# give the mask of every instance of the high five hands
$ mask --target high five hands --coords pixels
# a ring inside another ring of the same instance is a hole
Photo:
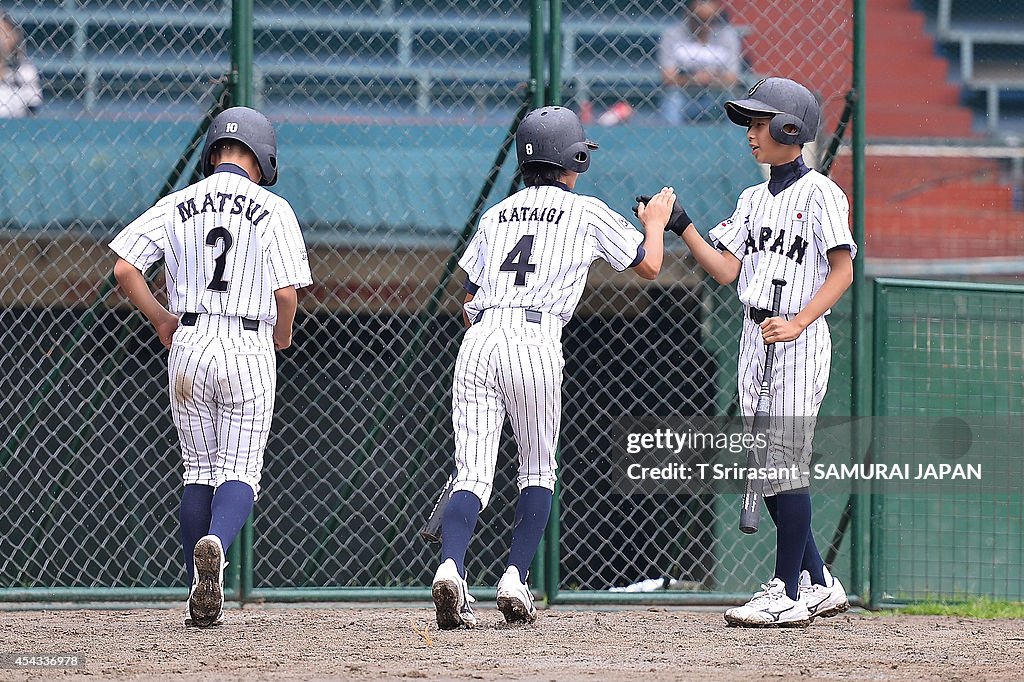
[[[667,224],[671,222],[671,214],[674,205],[677,205],[673,188],[664,186],[657,195],[646,197],[646,201],[634,207],[634,212],[646,228],[651,220],[666,222],[666,229],[668,229]]]
[[[686,212],[676,198],[673,203],[670,217],[666,225],[665,230],[681,235],[692,222]],[[635,199],[637,203],[633,208],[633,212],[639,218],[644,219],[641,215],[642,210],[646,208],[653,198],[651,195],[637,195]]]

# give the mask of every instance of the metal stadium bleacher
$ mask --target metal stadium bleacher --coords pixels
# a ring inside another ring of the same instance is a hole
[[[1005,0],[921,0],[921,5],[930,17],[938,42],[950,57],[954,73],[962,83],[965,98],[985,120],[981,127],[988,133],[1024,133],[1024,4]]]
[[[274,111],[300,105],[328,115],[422,116],[491,108],[514,109],[528,74],[529,23],[526,2],[483,3],[471,0],[431,3],[429,10],[417,9],[418,3],[357,0],[261,0],[255,4],[256,104]],[[121,113],[147,107],[165,112],[203,100],[213,81],[229,69],[230,1],[198,0],[184,3],[181,13],[145,0],[59,2],[43,0],[20,4],[11,12],[25,30],[27,51],[43,76],[49,113]],[[622,0],[605,3],[576,3],[564,18],[563,77],[569,94],[629,98],[642,109],[659,86],[654,55],[660,33],[678,3],[664,0],[636,11],[636,3]]]

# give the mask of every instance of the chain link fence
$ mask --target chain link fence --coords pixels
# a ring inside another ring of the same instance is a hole
[[[303,295],[294,351],[281,357],[279,402],[254,529],[253,592],[322,587],[392,588],[427,585],[436,557],[414,537],[451,465],[450,382],[460,335],[458,280],[451,263],[472,228],[469,217],[490,172],[496,170],[488,204],[513,188],[512,160],[493,166],[529,90],[529,3],[348,1],[322,2],[257,2],[253,22],[255,103],[278,124],[282,172],[277,190],[294,205],[305,231],[316,284]],[[106,239],[155,200],[165,182],[187,183],[171,173],[199,119],[214,104],[230,70],[230,7],[225,3],[120,2],[14,3],[8,11],[24,32],[23,59],[37,67],[43,95],[33,117],[4,121],[12,149],[6,183],[4,273],[9,281],[5,306],[5,490],[9,544],[2,573],[5,587],[174,587],[181,582],[176,535],[177,443],[164,406],[164,357],[150,330],[111,287]],[[732,500],[622,497],[608,487],[611,419],[624,414],[734,412],[738,310],[731,290],[707,285],[676,245],[666,274],[652,287],[598,266],[577,318],[566,330],[561,542],[547,548],[560,574],[549,583],[563,590],[599,590],[669,574],[696,591],[748,590],[769,556],[765,542],[735,542]],[[602,149],[580,186],[628,216],[634,192],[673,183],[702,227],[729,215],[739,190],[760,180],[740,130],[723,119],[719,104],[767,73],[786,73],[807,82],[826,102],[828,130],[850,79],[850,7],[813,11],[802,20],[814,29],[786,25],[783,9],[737,0],[715,16],[698,18],[679,3],[574,3],[560,28],[565,103],[580,112]],[[495,584],[506,553],[516,490],[505,465],[468,562],[473,583]],[[662,87],[673,46],[709,32],[731,49],[712,79]],[[828,54],[841,69],[797,68],[784,54]],[[667,113],[680,97],[713,102],[706,112]],[[841,405],[848,377],[840,354],[833,392]],[[637,359],[653,344],[658,361],[646,366]],[[513,439],[506,433],[503,461],[513,461]]]
[[[176,514],[180,482],[177,443],[163,400],[166,363],[143,320],[116,303],[106,239],[156,200],[230,64],[227,51],[230,8],[212,2],[15,2],[4,4],[0,122],[4,148],[0,216],[0,270],[4,279],[2,317],[3,355],[0,400],[4,426],[0,454],[2,489],[0,584],[7,588],[76,588],[82,596],[95,587],[112,596],[119,588],[168,587],[179,597],[181,580]]]
[[[1024,288],[1018,286],[880,279],[875,282],[876,366],[875,407],[877,416],[875,458],[881,462],[918,460],[935,465],[973,465],[980,468],[980,478],[958,480],[955,486],[929,491],[888,491],[878,482],[872,487],[872,601],[878,606],[917,600],[962,600],[979,594],[1010,601],[1024,600],[1024,556],[1020,520],[1024,514],[1020,485],[1022,473],[1020,416],[1024,411],[1024,391],[1019,370],[1024,352],[1021,323],[1024,312]]]
[[[281,175],[275,190],[294,205],[306,237],[315,285],[302,293],[293,349],[280,356],[278,404],[253,526],[252,560],[243,552],[235,567],[235,596],[297,599],[356,593],[424,597],[437,557],[416,535],[451,467],[451,374],[461,335],[461,274],[453,265],[471,231],[474,206],[493,203],[515,188],[514,161],[500,155],[519,110],[530,101],[530,3],[468,0],[257,0],[254,13],[254,103],[277,124]],[[24,35],[20,63],[34,65],[42,94],[31,115],[0,120],[5,141],[0,270],[4,277],[1,472],[7,482],[0,495],[0,598],[30,598],[44,588],[70,588],[73,594],[184,596],[176,528],[180,461],[165,398],[165,355],[150,328],[112,286],[108,239],[167,190],[190,182],[194,160],[186,151],[199,123],[226,90],[231,69],[231,6],[227,2],[15,1],[5,9]],[[660,577],[704,600],[748,592],[771,571],[772,533],[750,538],[736,532],[737,496],[627,496],[615,491],[609,477],[613,420],[623,415],[734,414],[740,314],[734,290],[706,280],[676,242],[656,284],[596,265],[576,318],[566,329],[560,519],[536,567],[535,586],[569,600]],[[704,19],[680,2],[572,2],[553,31],[561,56],[562,102],[578,111],[601,148],[577,188],[629,216],[633,194],[672,184],[702,231],[731,214],[740,190],[763,179],[738,128],[723,118],[720,105],[766,75],[788,75],[807,84],[824,103],[822,142],[836,129],[852,79],[852,3],[728,1]],[[471,584],[495,585],[504,564],[513,518],[515,440],[506,428],[494,498],[483,516],[467,562]],[[851,414],[851,311],[847,297],[829,317],[835,348],[825,415]],[[815,503],[818,543],[826,547],[844,514],[846,495],[828,495]],[[835,572],[849,575],[854,538],[839,534]],[[819,163],[825,143],[806,149],[808,162]],[[823,435],[815,449],[843,448]],[[839,157],[836,172],[849,174],[849,157]]]

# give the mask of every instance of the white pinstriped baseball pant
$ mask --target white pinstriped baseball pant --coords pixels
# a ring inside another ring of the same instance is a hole
[[[258,494],[264,455],[273,416],[277,377],[272,325],[261,321],[256,331],[242,329],[242,318],[199,314],[195,326],[179,326],[174,335],[169,358],[169,394],[172,418],[178,432],[184,463],[184,484],[201,484],[216,487],[227,481],[236,480],[248,483]]]
[[[775,357],[770,388],[772,417],[767,466],[773,468],[798,467],[801,472],[809,469],[816,418],[827,388],[831,364],[832,347],[830,334],[825,318],[821,317],[809,326],[794,341],[774,344]],[[765,360],[765,347],[759,326],[750,319],[749,310],[745,308],[738,366],[738,382],[740,406],[746,428],[750,428],[756,407]],[[809,476],[796,479],[766,480],[764,490],[765,496],[809,486]],[[783,315],[791,319],[794,315]]]
[[[561,387],[564,364],[561,345],[561,321],[553,315],[529,312],[541,318],[539,322],[527,321],[525,309],[494,308],[485,310],[480,319],[466,333],[457,359],[453,384],[453,420],[456,450],[455,456],[457,473],[452,489],[474,492],[485,508],[491,496],[502,427],[507,414],[510,420],[519,449],[518,486],[520,490],[532,486],[554,489],[556,477],[556,448],[561,418]]]

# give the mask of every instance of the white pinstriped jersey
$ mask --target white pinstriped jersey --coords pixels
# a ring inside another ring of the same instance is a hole
[[[849,203],[843,191],[828,178],[812,170],[774,197],[769,191],[767,182],[748,188],[741,193],[734,214],[712,229],[709,235],[712,241],[742,260],[737,289],[740,300],[747,306],[764,309],[771,309],[772,279],[785,279],[779,313],[795,314],[802,310],[822,285],[830,269],[826,254],[833,247],[848,246],[852,257],[856,256],[857,248],[849,227]]]
[[[119,256],[143,272],[163,257],[165,263],[169,311],[179,315],[187,312],[259,319],[274,324],[278,315],[273,291],[287,286],[302,287],[312,284],[306,249],[296,217],[288,202],[256,184],[239,172],[222,167],[211,176],[164,198],[121,231],[109,245]]]
[[[540,186],[523,189],[485,212],[475,233],[459,263],[476,289],[473,300],[465,306],[471,320],[487,308],[525,308],[553,314],[566,323],[570,320],[584,290],[590,265],[598,258],[604,259],[620,272],[642,259],[643,235],[631,223],[596,198],[576,194],[557,186]]]

